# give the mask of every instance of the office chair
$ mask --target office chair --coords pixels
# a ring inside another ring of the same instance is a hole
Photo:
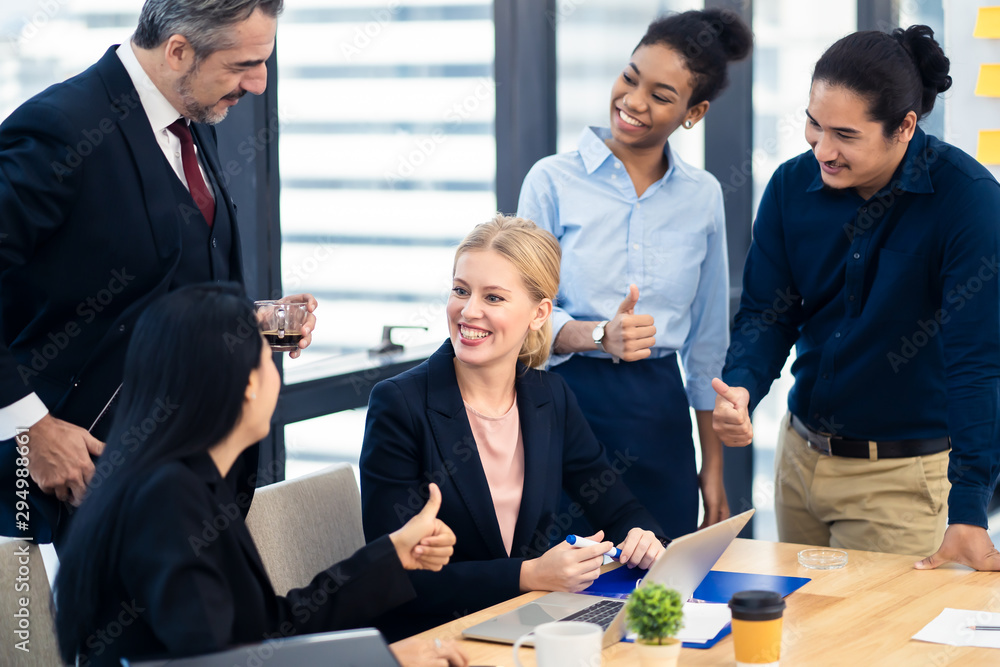
[[[338,464],[303,477],[266,486],[256,490],[246,522],[276,593],[283,596],[290,589],[307,585],[317,573],[348,557],[365,544],[362,522],[360,493],[352,468],[347,464]]]
[[[53,616],[53,606],[51,590],[41,554],[37,545],[31,542],[0,539],[0,625],[0,665],[14,665],[28,667],[50,667],[63,664],[59,654]],[[18,644],[30,650],[25,651],[18,648]],[[26,636],[29,642],[22,644]],[[17,634],[19,629],[25,634]]]

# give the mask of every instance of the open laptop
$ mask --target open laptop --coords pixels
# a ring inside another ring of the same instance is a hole
[[[607,647],[621,641],[625,635],[624,612],[625,600],[570,593],[549,593],[530,603],[466,629],[462,635],[467,638],[510,644],[542,623],[572,620],[594,622],[604,627],[603,646]],[[752,509],[731,518],[672,541],[650,568],[637,587],[653,583],[663,584],[678,591],[682,600],[689,600],[698,586],[754,513]]]
[[[336,665],[340,667],[400,667],[381,634],[373,628],[314,634],[264,642],[200,656],[167,660],[132,662],[125,658],[121,659],[122,667],[232,667],[236,665],[266,665],[270,667],[301,667],[305,665]]]

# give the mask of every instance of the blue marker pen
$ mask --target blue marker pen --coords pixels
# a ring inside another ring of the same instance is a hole
[[[567,536],[566,542],[575,547],[585,547],[598,545],[598,543],[583,537],[573,534]],[[605,554],[611,557],[617,559],[620,557],[622,552],[620,548],[614,547]]]

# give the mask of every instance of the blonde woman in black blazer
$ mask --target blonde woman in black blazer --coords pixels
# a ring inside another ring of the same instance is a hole
[[[432,482],[440,487],[443,499],[439,515],[455,532],[458,540],[450,563],[438,572],[409,572],[417,599],[375,622],[389,638],[406,636],[532,590],[582,591],[598,576],[603,553],[617,543],[623,548],[622,563],[647,568],[662,551],[665,540],[658,524],[625,486],[621,474],[635,463],[626,455],[609,462],[562,377],[535,369],[547,358],[552,300],[558,287],[559,247],[553,236],[526,220],[498,216],[492,222],[477,226],[458,249],[453,273],[454,287],[447,307],[451,337],[426,362],[374,387],[370,398],[360,467],[364,525],[368,539],[398,528],[421,508]],[[523,469],[520,503],[507,552],[493,494],[467,411],[500,416],[517,408],[521,454],[513,454]],[[575,550],[563,541],[572,516],[559,514],[559,501],[564,490],[574,502],[569,510],[604,529],[592,537],[600,545]]]

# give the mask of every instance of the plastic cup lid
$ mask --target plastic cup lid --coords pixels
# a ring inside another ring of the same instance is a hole
[[[739,620],[767,620],[781,617],[786,605],[781,595],[775,591],[757,590],[739,591],[733,595],[728,604],[733,613],[733,617]]]

